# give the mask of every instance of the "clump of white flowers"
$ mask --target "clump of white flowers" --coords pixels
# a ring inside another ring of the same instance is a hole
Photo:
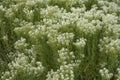
[[[59,50],[58,51],[59,56],[58,61],[59,62],[62,64],[66,64],[70,63],[73,59],[75,59],[74,53],[69,51],[68,49],[62,48],[63,49]]]
[[[36,78],[40,76],[40,74],[41,76],[44,70],[44,68],[41,62],[39,61],[35,61],[35,57],[33,52],[31,48],[31,50],[27,50],[28,53],[26,53],[30,55],[28,56],[24,53],[16,52],[15,54],[11,54],[15,56],[13,61],[10,63],[8,65],[9,70],[2,73],[3,74],[1,78],[3,80],[7,80],[5,79],[12,80],[16,80],[16,76],[18,76],[20,79],[20,77],[27,78],[29,75],[29,78],[33,78],[33,80],[36,76]]]
[[[120,68],[117,68],[117,73],[116,78],[117,76],[116,80],[120,80]]]
[[[101,53],[102,51],[109,54],[110,53],[115,54],[113,53],[118,54],[119,54],[120,46],[120,39],[113,39],[106,37],[104,37],[102,41],[101,39],[101,43],[105,45],[103,47],[101,44],[100,49]]]
[[[99,73],[100,73],[103,79],[104,80],[110,80],[113,75],[113,73],[110,73],[108,69],[104,68],[102,69],[100,69]]]
[[[65,46],[69,46],[69,45],[72,40],[74,36],[74,34],[72,33],[64,33],[57,36],[57,42],[60,46],[61,43],[62,46],[67,45]]]
[[[85,46],[86,44],[86,39],[82,38],[78,39],[77,39],[75,43],[72,43],[79,49]]]
[[[10,0],[2,0],[0,3],[0,63],[0,80],[113,80],[120,80],[120,69],[119,71],[120,63],[120,0]],[[1,64],[6,63],[3,65]]]
[[[25,38],[21,38],[21,39],[15,42],[15,49],[16,49],[20,50],[25,48],[29,45],[26,43],[26,39]]]
[[[46,80],[74,80],[74,71],[73,73],[74,69],[72,64],[67,64],[69,65],[64,65],[59,67],[61,68],[54,72],[52,69],[49,73],[48,71],[47,78]]]

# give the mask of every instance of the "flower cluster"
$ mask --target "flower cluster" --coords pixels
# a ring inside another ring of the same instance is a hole
[[[72,33],[62,33],[64,34],[59,34],[57,37],[57,43],[62,45],[66,45],[69,46],[69,45],[72,40],[74,36],[74,34]]]
[[[74,37],[74,34],[72,33],[67,33],[69,32],[63,33],[58,33],[58,31],[56,30],[51,30],[48,34],[48,42],[46,43],[50,44],[54,44],[59,47],[62,46],[68,46],[72,43],[69,42],[72,42]],[[58,34],[55,34],[56,33]]]
[[[62,50],[58,50],[59,58],[58,57],[58,62],[60,62],[62,64],[66,64],[70,63],[73,59],[75,59],[74,53],[73,52],[69,52],[69,50],[64,48],[60,49]]]
[[[75,43],[73,43],[76,47],[77,48],[79,49],[85,46],[86,44],[86,39],[82,38],[78,39],[77,39]]]
[[[14,45],[15,49],[16,49],[20,50],[25,48],[29,45],[26,43],[26,39],[25,38],[21,38],[21,39],[15,42],[15,47]]]
[[[117,73],[116,77],[118,78],[115,80],[120,80],[120,68],[117,68],[118,73]]]
[[[106,80],[110,80],[112,78],[113,74],[114,73],[110,73],[108,69],[104,68],[102,69],[100,69],[99,73],[100,73],[103,79],[104,80],[105,79]]]
[[[115,54],[113,53],[119,54],[120,46],[120,40],[118,39],[114,39],[116,40],[106,37],[104,37],[102,41],[101,39],[101,43],[104,44],[100,46],[100,50],[101,52],[110,53]]]
[[[68,64],[68,65],[59,66],[61,67],[56,71],[54,72],[52,69],[49,73],[48,71],[47,78],[46,80],[74,80],[74,74],[73,70],[74,72],[73,65],[72,64]]]
[[[43,72],[44,70],[44,68],[41,62],[37,61],[35,61],[35,57],[33,56],[34,54],[33,55],[32,50],[27,50],[29,53],[28,52],[29,56],[26,56],[25,53],[16,52],[18,53],[14,54],[12,54],[16,56],[12,62],[8,64],[8,66],[9,70],[2,73],[3,74],[1,78],[3,80],[16,80],[17,75],[19,79],[21,76],[23,78],[27,78],[29,75],[29,78],[33,78],[33,79],[40,76]]]
[[[17,35],[18,36],[24,35],[28,34],[29,31],[33,29],[34,29],[34,25],[30,22],[30,23],[23,21],[20,23],[20,27],[16,27],[14,30],[14,31]],[[16,21],[19,22],[19,19],[15,19],[15,23]]]

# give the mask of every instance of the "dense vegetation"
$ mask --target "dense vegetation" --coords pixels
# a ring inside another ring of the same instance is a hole
[[[120,80],[120,0],[0,0],[0,80]]]

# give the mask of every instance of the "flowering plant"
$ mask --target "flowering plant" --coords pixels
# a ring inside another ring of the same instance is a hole
[[[4,0],[0,2],[0,80],[120,80],[120,0]]]

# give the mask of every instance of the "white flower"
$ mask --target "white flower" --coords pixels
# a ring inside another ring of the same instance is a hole
[[[114,73],[110,73],[108,69],[104,68],[102,69],[100,69],[99,72],[101,75],[103,79],[110,80],[112,78],[113,74]]]
[[[15,48],[20,50],[25,48],[29,45],[26,43],[26,39],[21,37],[21,39],[15,42]]]
[[[82,38],[78,39],[77,39],[75,43],[73,43],[77,48],[81,48],[85,46],[86,44],[86,39]]]
[[[5,16],[10,18],[11,16],[11,19],[14,14],[11,8],[10,8],[6,10]]]

